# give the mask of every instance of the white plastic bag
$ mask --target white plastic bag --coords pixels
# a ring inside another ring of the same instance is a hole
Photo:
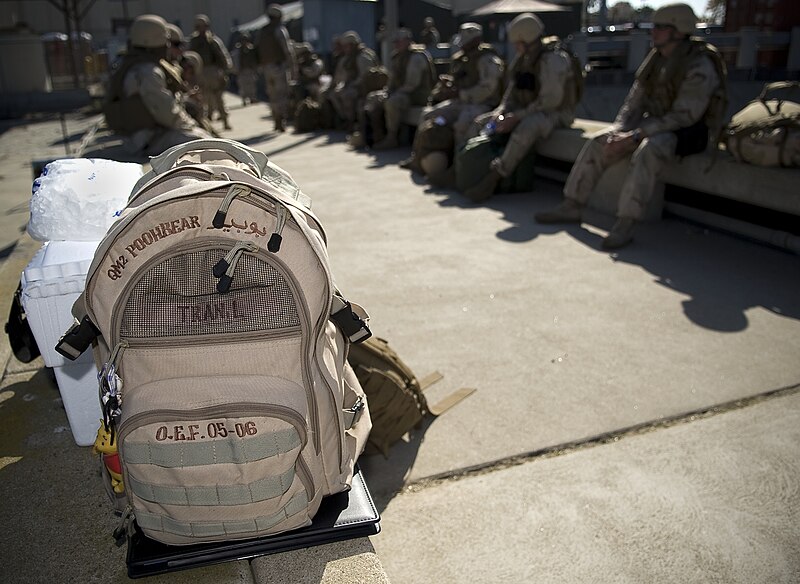
[[[103,238],[109,228],[116,220],[115,214],[126,206],[128,196],[133,186],[143,174],[143,165],[100,159],[80,159],[57,160],[48,164],[40,177],[33,182],[33,192],[30,204],[30,218],[27,229],[30,236],[37,241],[97,241]]]

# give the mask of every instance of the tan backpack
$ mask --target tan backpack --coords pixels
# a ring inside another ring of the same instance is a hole
[[[259,537],[309,525],[324,496],[348,490],[356,459],[364,448],[371,424],[364,393],[346,358],[349,345],[369,337],[365,313],[341,297],[333,285],[323,226],[304,203],[307,199],[289,176],[259,152],[228,140],[200,140],[174,147],[151,161],[153,170],[136,185],[127,208],[99,246],[87,276],[85,291],[72,310],[80,322],[60,343],[61,353],[77,355],[93,333],[104,421],[96,447],[103,454],[108,482],[125,507],[118,537],[131,532],[133,519],[146,536],[164,543],[178,545]]]
[[[800,82],[777,82],[766,84],[759,97],[733,116],[725,134],[725,142],[727,149],[738,161],[766,167],[800,167],[800,102],[771,98],[774,93],[780,90],[793,90],[800,94]]]
[[[351,346],[348,358],[367,396],[373,425],[365,450],[366,454],[381,453],[387,458],[391,445],[398,441],[408,432],[420,426],[426,416],[436,417],[473,393],[476,389],[462,388],[452,393],[436,404],[431,406],[423,393],[425,389],[442,378],[441,373],[435,372],[419,380],[410,368],[389,345],[386,340],[373,336],[362,343]]]

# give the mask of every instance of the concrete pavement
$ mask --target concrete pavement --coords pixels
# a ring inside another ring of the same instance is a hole
[[[542,227],[531,220],[534,212],[558,202],[560,185],[542,180],[533,194],[499,195],[484,206],[473,206],[454,192],[431,189],[396,164],[408,150],[373,155],[348,151],[342,134],[273,134],[265,105],[231,109],[232,131],[223,134],[263,151],[296,178],[325,225],[337,286],[371,312],[373,332],[388,339],[419,376],[438,369],[445,378],[429,390],[432,401],[461,386],[478,387],[477,393],[395,446],[387,459],[366,456],[361,465],[383,515],[383,532],[370,540],[378,555],[364,547],[241,562],[164,577],[164,581],[359,581],[352,565],[394,584],[459,581],[482,582],[797,582],[800,571],[800,465],[798,423],[800,415],[800,257],[672,219],[642,226],[632,246],[609,256],[598,245],[613,219],[594,214],[581,227]],[[40,367],[19,365],[11,358],[0,395],[2,524],[3,581],[42,581],[42,574],[69,574],[71,582],[124,580],[123,557],[107,536],[113,524],[87,449],[72,446],[56,390]],[[25,158],[22,141],[12,127],[0,137],[5,210],[17,223],[2,230],[12,243],[17,241],[29,190],[6,189],[7,179]],[[53,127],[26,132],[28,153],[52,144]],[[9,289],[26,258],[19,251],[14,267],[8,257],[1,282]],[[113,141],[86,156],[114,154]],[[305,575],[280,578],[288,564]],[[10,151],[20,159],[9,169]]]

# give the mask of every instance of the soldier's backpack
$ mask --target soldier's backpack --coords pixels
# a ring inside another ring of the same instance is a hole
[[[369,337],[365,313],[342,298],[333,285],[324,230],[291,177],[257,151],[228,140],[199,140],[175,147],[150,160],[153,168],[134,187],[128,206],[100,244],[87,274],[85,291],[72,310],[79,322],[58,344],[61,354],[77,356],[90,340],[100,369],[100,396],[104,418],[96,446],[103,454],[108,485],[125,509],[116,536],[124,537],[135,525],[150,538],[173,545],[253,538],[309,525],[324,496],[349,489],[355,461],[363,449],[372,423],[362,388],[345,358],[350,344]]]
[[[726,130],[724,138],[727,149],[738,161],[766,167],[800,167],[800,101],[774,98],[777,91],[794,90],[795,94],[800,94],[800,82],[776,82],[766,84],[758,97],[733,116]]]
[[[370,413],[373,424],[365,450],[366,454],[381,453],[388,458],[389,447],[402,438],[406,433],[419,426],[426,416],[438,416],[455,405],[475,391],[471,388],[461,388],[434,405],[429,405],[423,391],[428,387],[443,378],[440,373],[434,372],[420,380],[384,339],[372,336],[363,343],[351,345],[348,358],[365,392],[370,408]]]
[[[361,88],[360,95],[363,97],[374,91],[382,90],[386,88],[389,80],[388,70],[382,66],[376,66],[370,68],[365,74],[363,78],[363,84]]]
[[[312,98],[308,97],[300,102],[295,109],[294,120],[295,131],[299,133],[311,132],[322,128],[322,106]]]
[[[438,151],[446,153],[449,160],[453,157],[455,146],[455,137],[452,125],[446,124],[443,119],[432,118],[424,120],[417,129],[414,143],[416,159],[420,160],[430,153]]]
[[[456,188],[462,193],[479,182],[489,173],[491,161],[502,154],[508,139],[508,135],[496,135],[492,136],[480,135],[468,140],[465,146],[455,154],[455,166]],[[535,175],[534,171],[535,153],[535,148],[531,148],[510,176],[500,180],[495,193],[528,192],[533,189]]]

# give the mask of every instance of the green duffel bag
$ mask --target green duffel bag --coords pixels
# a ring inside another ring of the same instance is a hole
[[[480,135],[470,139],[462,149],[456,153],[455,160],[456,188],[462,193],[476,184],[489,173],[491,160],[502,155],[509,135],[491,136]],[[508,177],[502,179],[494,192],[498,193],[525,192],[533,191],[534,175],[535,148],[531,148],[512,174]]]

